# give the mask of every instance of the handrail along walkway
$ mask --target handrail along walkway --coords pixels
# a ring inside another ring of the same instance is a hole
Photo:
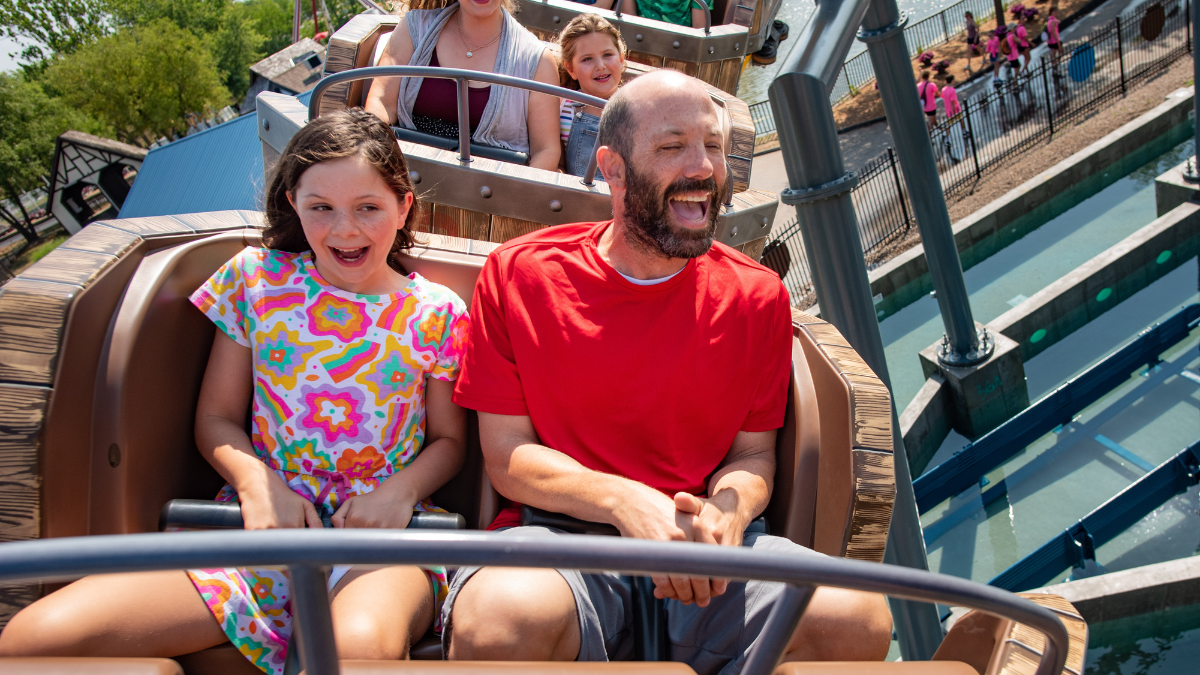
[[[302,665],[310,675],[335,675],[339,672],[326,587],[327,567],[335,564],[485,566],[609,570],[627,574],[668,573],[736,579],[763,579],[792,585],[772,610],[743,670],[746,675],[770,675],[777,666],[816,586],[849,588],[921,601],[962,606],[1008,618],[1042,632],[1048,638],[1035,675],[1057,675],[1064,668],[1069,646],[1068,632],[1052,611],[1005,591],[964,579],[897,566],[820,556],[802,556],[696,543],[666,542],[600,536],[542,537],[484,533],[434,533],[370,529],[193,532],[71,537],[5,543],[0,561],[0,583],[75,578],[90,574],[201,568],[287,566],[291,574]]]
[[[562,87],[517,77],[464,69],[421,66],[409,66],[391,65],[353,69],[334,74],[320,80],[313,90],[309,105],[309,121],[315,120],[319,115],[321,100],[328,89],[336,84],[385,77],[414,77],[444,79],[456,80],[459,138],[459,162],[471,162],[467,82],[472,81],[527,90],[583,103],[602,109],[606,103],[604,99]],[[596,171],[596,156],[593,152],[582,184],[592,186]]]

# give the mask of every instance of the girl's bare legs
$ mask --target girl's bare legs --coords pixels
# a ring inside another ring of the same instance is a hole
[[[228,640],[184,571],[157,572],[90,576],[73,583],[37,601],[14,616],[0,636],[0,656],[89,656],[170,657],[197,651],[223,643]]]
[[[430,579],[422,569],[414,566],[398,566],[379,569],[352,568],[336,586],[331,608],[335,635],[339,656],[344,659],[388,660],[407,659],[411,646],[422,637],[432,624],[434,617],[434,598]]]
[[[0,635],[0,656],[84,656],[171,657],[199,651],[228,641],[185,571],[89,576],[43,598],[18,613]],[[429,578],[418,567],[394,567],[375,570],[351,569],[336,587],[332,607],[339,656],[352,659],[395,659],[407,657],[409,646],[422,636],[433,621],[433,596]]]

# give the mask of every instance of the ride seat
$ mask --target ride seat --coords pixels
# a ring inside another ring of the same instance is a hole
[[[7,675],[185,675],[180,665],[173,660],[161,658],[47,657],[31,657],[27,658],[0,658],[0,670]]]

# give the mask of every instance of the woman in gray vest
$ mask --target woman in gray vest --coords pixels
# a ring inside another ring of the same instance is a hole
[[[543,43],[511,17],[509,9],[514,0],[472,0],[464,4],[447,0],[414,0],[389,40],[378,64],[446,67],[509,75],[556,85],[559,81],[555,58]],[[529,154],[529,166],[558,171],[561,149],[558,137],[558,98],[509,87],[469,87],[470,128],[474,142]],[[450,138],[458,138],[456,86],[454,80],[411,78],[378,78],[372,83],[365,109],[393,125]]]

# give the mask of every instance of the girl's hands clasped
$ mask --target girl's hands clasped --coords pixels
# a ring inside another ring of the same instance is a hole
[[[340,505],[331,518],[331,523],[336,528],[366,528],[403,529],[407,527],[411,519],[415,505],[419,501],[409,486],[405,483],[399,474],[392,476],[371,492],[350,497]]]
[[[323,524],[315,507],[310,501],[290,489],[279,476],[269,470],[264,472],[260,487],[238,490],[245,530],[291,528],[322,528]]]

